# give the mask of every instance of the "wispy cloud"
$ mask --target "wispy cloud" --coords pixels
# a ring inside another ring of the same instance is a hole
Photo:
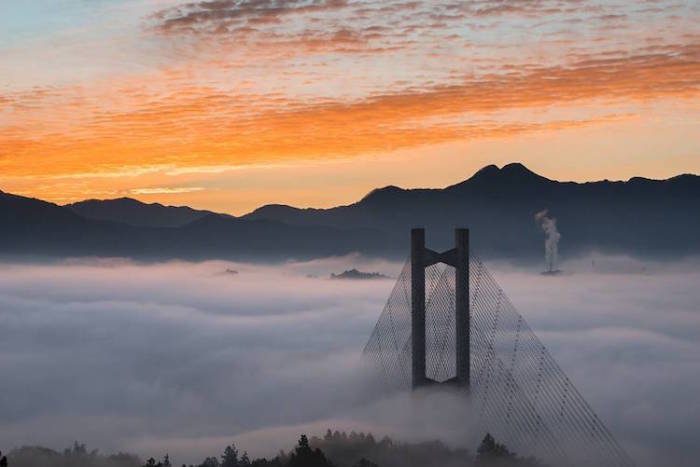
[[[698,7],[664,0],[639,2],[584,0],[505,1],[501,0],[454,1],[392,0],[382,2],[334,0],[237,0],[149,2],[139,0],[105,10],[129,22],[124,30],[110,26],[106,12],[58,37],[40,35],[24,47],[0,47],[4,85],[0,88],[0,183],[35,176],[38,188],[48,176],[79,181],[85,174],[110,180],[133,177],[140,171],[175,174],[228,172],[220,167],[263,166],[349,158],[449,143],[510,137],[544,131],[554,132],[616,122],[624,115],[655,122],[659,136],[672,140],[668,118],[659,119],[655,106],[690,108],[698,101],[700,40],[695,25],[700,17]],[[147,181],[120,190],[175,186],[177,182]],[[52,195],[52,200],[77,195],[65,192]],[[692,138],[680,153],[692,152]]]
[[[345,7],[350,3],[346,0],[220,0],[218,1],[203,1],[190,3],[156,12],[152,17],[158,21],[157,27],[164,32],[210,33],[221,34],[245,27],[258,24],[278,23],[283,16],[302,13],[320,13]]]
[[[99,96],[92,98],[81,93],[80,103],[76,106],[69,94],[52,109],[58,126],[52,127],[44,112],[34,122],[31,110],[26,112],[26,125],[1,129],[6,157],[0,163],[6,174],[29,174],[37,172],[37,164],[42,164],[44,174],[89,171],[117,173],[125,167],[143,167],[144,156],[152,165],[179,167],[234,166],[344,156],[467,139],[506,136],[531,131],[553,130],[603,122],[621,114],[611,110],[617,105],[665,98],[696,99],[700,92],[700,44],[668,46],[663,50],[599,56],[579,56],[567,66],[545,66],[533,63],[506,72],[464,77],[459,83],[425,85],[355,100],[296,100],[282,97],[233,94],[202,86],[177,89],[163,95],[141,87],[124,88],[124,96],[134,95],[133,103],[123,108],[104,108]],[[545,117],[509,120],[508,112],[533,109],[545,110],[591,104],[595,105],[575,118]],[[17,123],[21,122],[22,109],[16,109]],[[41,161],[32,155],[45,154]],[[45,96],[47,105],[54,98]]]
[[[146,188],[135,188],[130,190],[131,193],[136,195],[143,194],[141,195],[164,194],[172,194],[189,193],[206,190],[204,187],[150,187]]]

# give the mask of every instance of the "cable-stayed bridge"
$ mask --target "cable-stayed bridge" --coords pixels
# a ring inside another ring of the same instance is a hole
[[[522,456],[534,456],[552,467],[569,466],[589,466],[593,467],[634,466],[633,462],[579,392],[501,289],[482,261],[469,255],[469,232],[465,229],[455,230],[455,249],[439,253],[424,247],[424,229],[414,229],[412,233],[411,256],[404,266],[363,353],[386,377],[386,382],[395,388],[418,389],[449,385],[463,391],[472,408],[473,444],[487,432]]]

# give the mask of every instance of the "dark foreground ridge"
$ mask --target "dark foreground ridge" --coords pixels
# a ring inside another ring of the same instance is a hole
[[[217,258],[247,260],[305,259],[356,252],[393,258],[400,257],[406,246],[408,229],[420,225],[434,233],[429,242],[439,249],[450,245],[452,228],[460,224],[472,228],[472,247],[484,257],[539,259],[542,255],[543,233],[532,217],[545,209],[556,219],[562,235],[561,248],[563,256],[595,251],[643,256],[689,255],[700,253],[700,175],[681,175],[665,180],[653,180],[637,177],[624,182],[603,181],[586,183],[558,182],[536,174],[520,164],[514,163],[503,167],[487,166],[463,182],[441,189],[403,189],[393,186],[374,190],[355,204],[327,209],[302,209],[281,205],[264,206],[246,215],[238,217],[181,207],[146,204],[130,199],[92,200],[65,206],[0,192],[0,255],[21,257],[116,256],[152,260],[178,258],[195,260]]]
[[[296,446],[289,452],[281,451],[276,457],[251,459],[245,451],[242,455],[235,445],[226,446],[220,457],[207,457],[196,467],[546,467],[533,458],[522,458],[509,451],[507,447],[499,443],[489,434],[485,435],[475,454],[465,449],[453,449],[438,441],[409,444],[395,442],[386,436],[378,442],[372,434],[337,432],[329,429],[323,438],[301,436]],[[66,449],[61,453],[44,447],[23,447],[10,452],[3,467],[171,467],[177,463],[166,453],[161,460],[150,458],[144,462],[133,454],[100,455],[97,450],[88,451],[85,445],[76,442],[73,447]]]

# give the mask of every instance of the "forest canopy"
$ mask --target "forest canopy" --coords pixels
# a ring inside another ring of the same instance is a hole
[[[241,453],[234,444],[225,447],[220,455],[207,457],[199,464],[181,465],[185,467],[471,467],[545,467],[534,458],[521,458],[487,433],[474,453],[467,449],[451,448],[440,441],[413,443],[396,442],[387,436],[377,440],[371,433],[341,432],[328,429],[323,437],[309,437],[301,435],[296,446],[288,452],[280,451],[276,457],[251,459],[245,451]],[[134,454],[123,453],[104,455],[95,450],[88,450],[85,445],[75,442],[73,446],[61,452],[38,446],[26,446],[10,451],[5,459],[0,452],[1,467],[172,467],[177,464],[167,453],[158,459],[152,457],[144,461]]]

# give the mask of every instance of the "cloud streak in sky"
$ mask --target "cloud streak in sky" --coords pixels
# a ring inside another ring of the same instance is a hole
[[[669,143],[680,161],[695,149],[697,138],[676,138],[679,131],[693,136],[700,78],[700,39],[694,27],[700,15],[698,7],[671,2],[603,2],[591,0],[437,2],[415,1],[276,0],[158,1],[109,2],[95,6],[69,0],[61,12],[29,8],[26,17],[0,25],[0,106],[0,184],[4,189],[63,202],[146,187],[128,179],[130,173],[154,166],[185,170],[189,167],[263,165],[351,160],[412,150],[432,158],[440,145],[493,140],[505,142],[524,135],[573,133],[582,141],[587,127],[597,124],[614,131],[620,116],[634,116]],[[98,194],[88,182],[70,188],[45,182],[44,177],[73,177],[125,173]],[[212,208],[217,194],[206,186],[203,193],[181,197],[208,201],[204,207]],[[618,154],[635,142],[620,136],[608,150]],[[174,186],[176,182],[148,180],[147,186]],[[656,168],[667,168],[665,158],[653,157]],[[516,153],[510,158],[527,161],[535,155]],[[677,171],[694,171],[686,162]]]
[[[279,23],[282,16],[301,13],[310,14],[319,13],[342,8],[348,5],[348,0],[221,0],[217,1],[204,1],[191,3],[159,11],[153,17],[161,21],[159,28],[165,33],[178,32],[209,32],[219,34],[228,32],[231,27],[235,28],[251,24]]]
[[[581,58],[568,66],[547,67],[533,64],[520,71],[462,78],[461,83],[410,88],[350,101],[302,101],[277,97],[231,95],[210,87],[195,87],[179,90],[177,81],[172,81],[173,91],[165,95],[143,86],[121,86],[126,97],[123,108],[105,108],[100,96],[71,96],[71,90],[58,99],[52,94],[33,97],[44,102],[36,108],[43,109],[52,102],[57,126],[53,126],[33,108],[15,108],[15,115],[25,124],[0,130],[5,143],[0,164],[5,174],[30,176],[39,172],[58,175],[68,172],[113,171],[114,167],[140,167],[147,153],[149,163],[176,166],[229,165],[322,159],[467,139],[506,136],[525,132],[551,130],[589,124],[615,117],[612,106],[631,101],[642,102],[660,98],[695,99],[700,91],[700,46],[678,46],[659,51],[629,55]],[[531,108],[553,109],[592,101],[605,104],[600,110],[581,108],[582,116],[570,119],[542,114],[539,121],[508,120],[508,112]],[[47,156],[38,161],[31,155],[38,152]]]

